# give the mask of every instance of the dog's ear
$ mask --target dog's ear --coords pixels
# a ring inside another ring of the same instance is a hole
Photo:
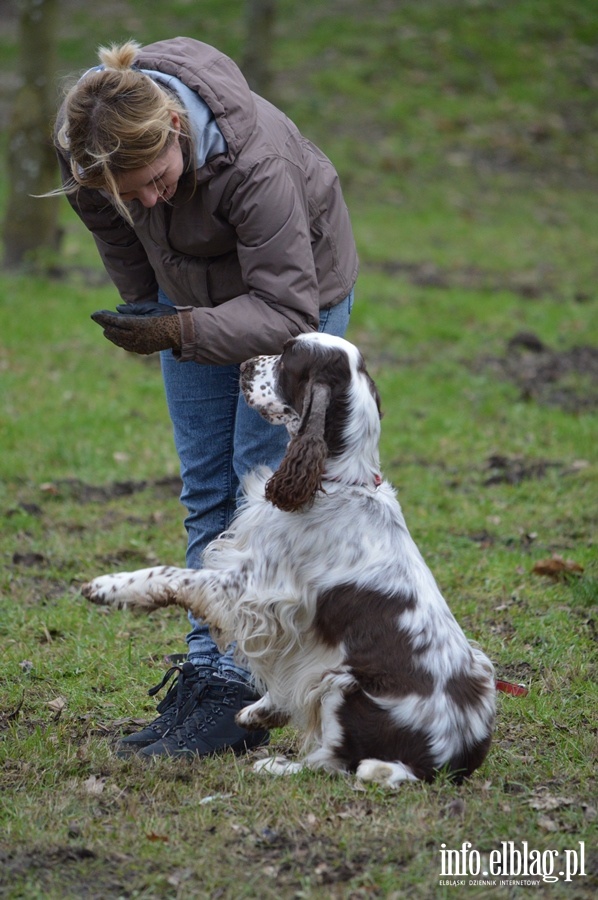
[[[272,504],[285,511],[295,511],[310,503],[321,486],[328,450],[324,437],[324,431],[327,411],[330,400],[330,386],[317,382],[308,384],[303,406],[301,422],[297,433],[290,442],[285,455],[278,469],[266,484],[265,495]]]

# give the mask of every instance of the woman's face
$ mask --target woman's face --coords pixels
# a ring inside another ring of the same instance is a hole
[[[180,127],[180,120],[177,114],[172,113],[172,123],[177,132],[168,149],[151,164],[137,169],[128,170],[120,174],[117,178],[120,199],[125,202],[138,201],[146,208],[150,208],[161,202],[167,202],[173,197],[184,169],[184,162],[179,139]]]

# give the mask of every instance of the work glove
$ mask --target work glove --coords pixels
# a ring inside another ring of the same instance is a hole
[[[148,355],[161,350],[171,349],[181,351],[181,327],[176,308],[169,305],[151,301],[117,305],[117,312],[101,310],[92,314],[91,319],[101,326],[105,337],[113,343],[126,350],[140,354]]]

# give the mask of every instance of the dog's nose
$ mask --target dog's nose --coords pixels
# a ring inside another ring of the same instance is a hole
[[[245,370],[247,366],[249,361],[245,361],[240,364],[240,371],[242,374]]]

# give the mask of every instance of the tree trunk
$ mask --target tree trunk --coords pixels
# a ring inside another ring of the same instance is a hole
[[[57,251],[59,240],[58,217],[59,198],[38,199],[31,195],[47,192],[59,184],[58,168],[51,138],[51,122],[55,114],[55,50],[59,0],[20,0],[19,45],[19,64],[20,86],[16,94],[8,134],[8,200],[3,229],[5,266],[19,267],[43,258],[43,251]]]
[[[246,29],[244,58],[242,65],[243,71],[252,90],[268,99],[272,100],[273,88],[272,53],[273,35],[276,7],[276,0],[246,0],[245,7]]]

